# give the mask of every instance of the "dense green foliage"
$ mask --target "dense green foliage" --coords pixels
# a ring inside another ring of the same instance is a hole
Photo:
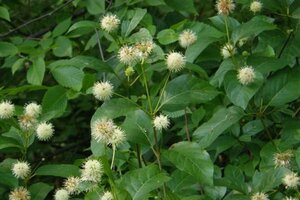
[[[72,176],[81,178],[75,194],[69,191],[70,199],[105,200],[104,192],[110,191],[114,199],[123,200],[131,199],[135,200],[152,199],[178,200],[219,199],[231,200],[288,199],[300,199],[298,171],[300,173],[300,31],[299,27],[300,13],[300,0],[261,0],[262,9],[251,7],[252,0],[235,0],[235,7],[228,13],[216,10],[216,1],[183,0],[0,0],[0,191],[0,199],[14,199],[12,191],[22,186],[28,190],[32,200],[53,199],[66,200],[58,189],[66,188],[65,179]],[[125,64],[121,60],[128,58],[119,52],[126,45],[134,47],[153,40],[155,44],[150,54]],[[99,123],[106,121],[114,123],[113,130],[125,133],[125,138],[114,138],[115,142],[106,142],[99,134]],[[97,97],[94,86],[97,81],[109,83],[113,88],[113,94]],[[108,13],[120,19],[119,27],[110,32],[101,22]],[[42,107],[41,114],[35,118],[27,118],[26,104],[34,101]],[[102,169],[87,179],[87,165],[88,161],[99,162]],[[22,177],[14,167],[17,161],[30,164],[30,173]],[[185,46],[180,39],[188,28],[198,39]],[[16,106],[12,117],[8,113],[8,100]],[[171,53],[181,52],[175,60],[169,60]],[[256,196],[265,194],[265,199]]]

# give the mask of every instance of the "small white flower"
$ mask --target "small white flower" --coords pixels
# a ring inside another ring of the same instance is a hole
[[[10,192],[9,196],[9,200],[30,200],[30,194],[29,192],[26,188],[22,187],[18,187],[20,188],[15,188],[14,190]]]
[[[113,133],[110,139],[109,143],[116,146],[119,144],[123,143],[125,141],[126,137],[124,131],[122,130],[118,127],[116,128],[115,128]]]
[[[172,72],[177,72],[181,70],[185,67],[186,62],[185,57],[180,53],[176,52],[172,52],[168,54],[166,60],[167,68]]]
[[[287,187],[285,188],[297,188],[298,184],[299,186],[299,182],[300,178],[296,175],[298,174],[291,172],[293,173],[286,174],[282,180],[284,185]]]
[[[256,193],[251,196],[251,200],[269,200],[268,195],[260,192],[259,192],[257,193]]]
[[[14,113],[15,109],[15,106],[9,101],[2,101],[0,104],[0,119],[7,119],[12,117]]]
[[[153,123],[154,127],[158,130],[167,129],[169,126],[170,122],[167,116],[165,116],[161,114],[160,115],[155,117],[153,121]]]
[[[224,45],[221,49],[221,54],[224,59],[228,58],[235,54],[236,54],[236,50],[234,46],[232,44],[228,43]]]
[[[136,43],[134,47],[137,51],[137,56],[141,59],[145,59],[150,55],[152,51],[155,46],[155,44],[151,41],[141,41],[143,42]]]
[[[29,176],[31,171],[30,166],[27,162],[18,161],[17,163],[13,164],[12,169],[13,175],[18,178],[24,179],[28,177]]]
[[[297,198],[289,197],[285,197],[284,200],[299,200]]]
[[[65,180],[64,184],[64,188],[68,191],[69,194],[75,194],[79,193],[78,188],[79,190],[80,178],[78,177],[69,177]]]
[[[103,194],[103,195],[101,199],[102,200],[113,200],[113,196],[111,192],[107,191]]]
[[[254,13],[260,12],[262,8],[262,3],[259,1],[255,0],[251,3],[250,7],[250,11],[252,11]]]
[[[292,151],[291,150],[287,150],[286,152],[279,153],[275,153],[273,158],[275,166],[276,167],[289,167],[290,162],[292,157],[293,157]]]
[[[43,122],[39,124],[38,124],[36,132],[37,134],[37,138],[41,141],[46,141],[48,140],[53,136],[54,132],[53,125],[51,123]]]
[[[92,123],[91,128],[91,134],[94,139],[98,142],[102,142],[108,144],[110,143],[115,130],[117,127],[111,119],[107,119],[103,118],[104,119],[99,119]]]
[[[19,121],[20,128],[23,130],[31,130],[35,129],[37,122],[36,118],[32,116],[27,115],[24,115],[20,116],[18,121]]]
[[[102,164],[99,161],[95,160],[89,160],[84,163],[83,168],[81,172],[81,180],[84,181],[89,181],[97,183],[101,181],[101,177],[103,172],[102,168]]]
[[[226,15],[227,16],[231,13],[232,13],[235,8],[235,4],[234,4],[233,0],[218,0],[216,4],[216,8],[218,12],[218,14]]]
[[[32,103],[25,105],[24,110],[25,110],[25,114],[23,114],[29,116],[33,117],[37,117],[41,114],[41,110],[42,110],[41,106],[33,102]]]
[[[101,101],[109,100],[112,96],[113,92],[113,86],[110,82],[106,81],[104,82],[96,82],[93,87],[93,94],[95,97],[97,99]]]
[[[181,47],[186,48],[191,45],[195,43],[197,39],[197,35],[191,30],[184,30],[179,36],[179,43]]]
[[[141,57],[140,53],[138,49],[134,47],[128,46],[124,45],[126,46],[121,47],[118,53],[118,57],[121,63],[128,65],[131,65],[137,61],[139,57]]]
[[[120,21],[116,15],[109,14],[105,16],[101,19],[101,28],[106,31],[110,33],[111,32],[115,31],[119,27]]]
[[[69,194],[67,190],[63,189],[60,189],[56,191],[54,197],[55,200],[68,200],[69,198]]]
[[[255,73],[254,69],[250,66],[246,66],[244,67],[240,69],[239,69],[237,77],[239,81],[242,85],[247,85],[253,82],[255,77]]]

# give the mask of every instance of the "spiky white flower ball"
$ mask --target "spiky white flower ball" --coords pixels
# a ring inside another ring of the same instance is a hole
[[[144,41],[136,43],[134,48],[137,50],[137,57],[140,59],[145,59],[150,55],[152,51],[155,46],[156,45],[152,42],[154,41]]]
[[[232,13],[235,8],[235,4],[234,4],[233,0],[218,0],[216,4],[216,8],[218,12],[218,14],[221,14],[227,16],[231,13]]]
[[[104,82],[96,82],[93,87],[93,94],[95,97],[97,99],[101,101],[109,100],[112,96],[113,92],[113,86],[110,82],[106,81]]]
[[[102,168],[102,164],[99,161],[95,160],[89,160],[84,163],[83,168],[81,171],[81,180],[84,181],[89,181],[97,183],[101,181],[101,177],[103,172]]]
[[[33,103],[30,103],[24,106],[24,111],[25,111],[24,115],[25,115],[33,117],[38,117],[41,113],[42,109],[41,105],[38,105],[37,103],[31,102]]]
[[[121,63],[128,65],[131,65],[137,61],[140,56],[140,54],[137,48],[129,46],[125,46],[127,45],[124,46],[120,48],[118,53],[118,57]]]
[[[195,43],[197,39],[197,35],[191,30],[184,30],[179,36],[179,43],[181,47],[186,48],[191,45]]]
[[[52,124],[51,123],[43,122],[39,124],[38,125],[36,130],[37,136],[37,138],[41,141],[46,141],[50,139],[54,134],[54,129]]]
[[[153,126],[154,124],[155,129],[159,130],[166,129],[169,127],[170,122],[167,116],[160,114],[160,115],[155,117],[153,121]]]
[[[284,200],[299,200],[297,198],[289,197],[285,197]]]
[[[18,122],[19,120],[19,125],[22,130],[31,130],[35,129],[35,128],[37,124],[37,119],[35,117],[27,115],[22,115],[21,117],[20,115]]]
[[[26,188],[22,187],[18,187],[20,188],[15,188],[14,190],[10,192],[9,196],[9,200],[28,200],[30,199],[30,195],[29,191]]]
[[[170,71],[171,72],[177,72],[181,70],[185,67],[186,61],[185,56],[184,56],[180,53],[176,52],[172,52],[168,54],[166,60],[167,67]]]
[[[260,192],[256,193],[251,196],[251,200],[269,200],[268,195],[264,193]]]
[[[115,128],[113,133],[110,139],[109,143],[116,146],[124,142],[126,138],[124,131],[122,130],[118,127],[116,128]]]
[[[240,69],[239,69],[237,77],[239,81],[242,85],[247,85],[253,82],[255,77],[255,73],[254,69],[250,66],[246,66],[244,67]]]
[[[228,43],[224,45],[221,49],[221,54],[224,59],[228,58],[235,54],[236,54],[236,49],[232,44]]]
[[[298,174],[292,172],[290,173],[285,175],[283,179],[282,180],[283,184],[287,187],[285,188],[297,188],[298,184],[299,186],[299,182],[300,178],[296,175]]]
[[[95,121],[91,126],[91,134],[94,139],[98,142],[101,142],[109,144],[112,141],[110,141],[113,135],[115,130],[117,127],[111,119],[107,119],[103,118]]]
[[[262,8],[262,3],[259,1],[254,0],[251,4],[250,7],[250,11],[252,11],[254,13],[260,12]]]
[[[63,189],[60,189],[56,191],[54,197],[55,200],[68,200],[69,198],[69,194],[67,190]]]
[[[80,178],[78,177],[69,177],[65,180],[64,184],[64,188],[68,191],[69,194],[75,194],[79,193],[79,192],[78,188],[79,190]]]
[[[23,161],[19,161],[15,163],[14,163],[12,167],[12,172],[15,177],[19,178],[24,179],[29,176],[31,171],[30,166],[28,163],[29,162]]]
[[[2,101],[0,104],[0,119],[7,119],[13,116],[15,110],[15,106],[9,101]]]
[[[275,153],[273,159],[275,166],[276,167],[289,167],[290,162],[292,157],[293,157],[292,151],[291,150],[287,150],[286,152],[279,153]]]
[[[103,195],[101,199],[102,200],[113,200],[113,196],[111,192],[107,191],[103,194]]]
[[[105,16],[101,19],[100,25],[101,23],[101,28],[106,31],[108,32],[112,32],[116,30],[117,29],[118,29],[120,22],[119,18],[115,15],[109,14]]]

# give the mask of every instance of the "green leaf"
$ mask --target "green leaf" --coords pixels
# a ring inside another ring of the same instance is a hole
[[[82,21],[77,22],[70,27],[67,33],[69,37],[79,37],[85,34],[89,33],[96,30],[94,29],[99,27],[99,24],[97,22],[93,21],[84,20]]]
[[[163,152],[162,156],[171,162],[179,169],[191,175],[197,179],[201,183],[207,185],[213,185],[213,174],[214,170],[213,163],[211,160],[209,155],[199,144],[191,142],[179,142],[171,146],[169,150]]]
[[[255,16],[249,21],[243,24],[242,24],[233,30],[232,34],[232,38],[235,44],[239,39],[251,36],[256,36],[262,32],[264,31],[277,29],[275,28],[277,27],[273,24],[271,19],[266,17],[267,16]]]
[[[43,79],[44,79],[45,69],[45,63],[44,58],[40,56],[41,57],[34,58],[32,62],[33,62],[31,67],[29,69],[27,73],[27,79],[28,83],[32,84],[33,85],[42,85]]]
[[[0,6],[0,18],[4,19],[8,21],[10,21],[10,16],[7,8]]]
[[[212,118],[203,124],[195,130],[193,134],[193,138],[197,141],[198,141],[202,148],[205,148],[209,146],[216,140],[218,136],[225,132],[229,127],[236,123],[242,118],[244,114],[241,108],[235,106],[231,106],[233,107],[219,109],[212,117]]]
[[[171,109],[180,110],[184,108],[191,103],[200,103],[207,102],[211,100],[216,97],[219,93],[207,82],[197,78],[191,75],[185,74],[177,77],[168,83],[164,92],[161,103],[161,107],[164,109]]]
[[[263,77],[260,73],[256,71],[255,74],[255,78],[253,83],[247,85],[243,85],[239,82],[237,78],[237,73],[234,71],[232,71],[227,73],[225,77],[224,84],[225,90],[228,97],[233,104],[241,107],[245,110],[247,107],[248,103],[250,100],[256,93],[259,89],[263,83]]]
[[[176,42],[178,39],[178,34],[172,29],[166,29],[161,31],[157,34],[157,38],[160,44],[166,45],[169,44]]]
[[[292,69],[294,70],[283,71],[279,71],[272,77],[266,83],[259,94],[260,94],[258,100],[257,98],[257,103],[261,102],[261,97],[262,99],[264,104],[271,106],[280,106],[295,100],[300,97],[300,92],[299,88],[300,82],[299,76],[300,78],[300,71],[296,69]]]
[[[94,139],[92,137],[91,142],[91,150],[93,155],[98,157],[100,156],[104,156],[106,152],[105,153],[105,148],[107,146],[103,143],[99,143]]]
[[[98,15],[96,14],[104,13],[105,11],[105,0],[87,0],[86,2],[86,6],[89,13],[93,15]]]
[[[72,46],[71,42],[68,38],[63,36],[59,36],[55,41],[53,49],[53,54],[58,57],[72,57]]]
[[[133,200],[140,200],[147,199],[148,193],[155,189],[160,187],[166,182],[170,180],[170,179],[165,173],[161,172],[160,171],[158,167],[156,165],[152,164],[145,167],[127,172],[121,179],[119,185],[126,189],[130,194]]]
[[[194,1],[192,0],[186,0],[183,2],[180,0],[165,0],[165,3],[169,6],[176,10],[177,11],[183,11],[195,14],[197,14],[197,12],[195,8]]]
[[[80,176],[80,170],[78,166],[67,164],[51,164],[47,165],[44,165],[40,167],[36,170],[35,175],[40,176],[53,176],[62,177],[66,178],[72,176]]]
[[[0,135],[0,150],[7,148],[17,148],[21,149],[22,147],[23,146],[19,146],[21,145],[14,139],[6,137],[4,137]]]
[[[143,18],[147,12],[147,10],[146,9],[136,8],[135,11],[134,15],[129,24],[126,31],[125,36],[125,37],[129,36],[129,35],[136,27]]]
[[[61,35],[67,31],[71,24],[71,18],[68,18],[64,20],[59,23],[54,29],[52,35],[54,37],[60,36]]]
[[[11,188],[17,187],[18,185],[18,179],[14,177],[10,170],[8,171],[4,169],[1,166],[0,168],[0,186],[7,186]]]
[[[172,173],[171,178],[171,179],[167,184],[168,188],[170,188],[171,192],[175,194],[182,194],[186,192],[187,190],[192,191],[193,189],[193,185],[197,184],[197,179],[193,176],[192,176],[185,172],[180,170],[176,170]]]
[[[10,43],[6,42],[0,42],[0,57],[5,57],[17,54],[18,52],[18,48],[14,45]]]
[[[223,61],[214,75],[210,81],[211,84],[217,87],[221,87],[222,83],[223,85],[224,78],[227,73],[228,72],[234,69],[235,67],[231,59],[227,59]]]
[[[51,186],[42,182],[40,182],[30,185],[29,189],[30,195],[31,193],[31,198],[29,199],[34,200],[42,200],[46,198],[48,194],[53,188],[53,186]]]
[[[48,89],[48,90],[45,94],[42,101],[42,108],[43,112],[42,119],[46,120],[50,120],[49,119],[61,116],[64,112],[67,106],[67,100],[66,91],[63,87],[59,86],[55,86]]]
[[[21,58],[17,60],[12,66],[12,74],[15,74],[16,71],[22,68],[23,64],[25,60],[25,58]]]
[[[80,91],[81,87],[82,87],[82,83],[84,76],[84,72],[81,70],[77,68],[72,66],[65,65],[63,66],[57,67],[52,70],[52,74],[57,82],[62,86],[71,88],[76,91]]]

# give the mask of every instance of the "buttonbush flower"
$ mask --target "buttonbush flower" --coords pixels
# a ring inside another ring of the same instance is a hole
[[[103,195],[101,199],[102,200],[113,200],[113,196],[111,192],[107,191],[103,194]]]
[[[227,16],[231,13],[232,13],[235,8],[235,4],[234,4],[233,0],[218,0],[216,4],[216,8],[218,12],[218,14],[221,14]]]
[[[140,59],[144,59],[148,57],[151,53],[155,45],[153,42],[154,41],[141,41],[143,42],[136,43],[134,48],[137,50],[137,55]]]
[[[36,127],[37,123],[37,121],[35,117],[28,115],[24,115],[20,116],[18,121],[19,121],[20,128],[23,130],[32,130]]]
[[[67,190],[63,189],[60,189],[56,191],[54,197],[55,200],[68,200],[69,198],[69,194]]]
[[[290,161],[293,156],[292,152],[293,151],[289,150],[288,151],[280,153],[275,153],[274,156],[273,160],[274,160],[275,167],[288,167],[290,163]]]
[[[195,43],[197,39],[197,35],[191,30],[184,30],[179,36],[179,43],[181,47],[186,48],[191,45]]]
[[[0,104],[0,119],[7,119],[12,117],[14,113],[15,109],[15,106],[9,101],[2,101]]]
[[[95,97],[97,99],[101,101],[109,100],[112,96],[113,92],[113,86],[110,82],[106,81],[104,82],[96,82],[93,87],[93,94]]]
[[[116,15],[108,14],[109,15],[105,15],[101,20],[100,25],[101,23],[101,28],[106,31],[110,33],[111,32],[115,31],[119,27],[120,21]]]
[[[125,45],[126,46],[121,47],[118,53],[118,57],[121,63],[125,64],[126,65],[131,65],[137,61],[139,57],[139,51],[134,47],[129,46]]]
[[[51,123],[43,122],[39,124],[38,125],[36,131],[37,135],[37,138],[41,141],[46,141],[48,140],[53,136],[54,132],[53,125]]]
[[[28,162],[24,161],[17,161],[14,165],[13,163],[12,169],[13,175],[18,178],[24,179],[29,176],[30,172],[31,172],[30,165],[29,166]]]
[[[262,8],[262,3],[259,1],[254,0],[251,4],[250,7],[250,11],[252,11],[254,13],[260,12]]]
[[[228,43],[224,45],[221,49],[221,54],[224,59],[228,58],[235,54],[236,54],[236,50],[234,46],[232,44]]]
[[[23,115],[34,117],[34,118],[38,117],[41,113],[42,110],[41,106],[36,103],[32,102],[33,103],[30,103],[24,106],[25,114]]]
[[[109,143],[116,128],[116,126],[112,120],[103,118],[104,119],[99,119],[95,121],[92,125],[91,130],[91,134],[94,139],[98,142]]]
[[[264,193],[259,192],[257,193],[256,193],[251,196],[251,200],[269,200],[268,195]]]
[[[64,184],[64,188],[68,191],[69,194],[75,194],[79,193],[78,188],[79,190],[80,178],[78,177],[69,177],[65,180]]]
[[[296,175],[298,174],[291,172],[293,173],[286,174],[282,180],[283,184],[287,187],[285,188],[297,188],[298,184],[299,186],[299,182],[300,178]]]
[[[253,68],[250,66],[246,66],[239,69],[237,77],[239,81],[242,85],[247,85],[253,82],[255,77],[255,73]]]
[[[185,57],[180,53],[176,52],[172,52],[168,54],[166,60],[167,67],[170,71],[171,72],[177,72],[181,70],[185,67],[186,62]]]
[[[154,127],[158,130],[167,129],[169,126],[170,122],[167,116],[160,114],[160,115],[155,117],[153,121],[153,123]]]
[[[89,181],[97,183],[101,181],[101,177],[103,172],[102,168],[102,164],[99,161],[95,160],[89,160],[84,163],[83,168],[81,171],[81,180],[84,181]]]
[[[9,196],[9,200],[29,200],[30,198],[30,194],[28,190],[26,188],[22,187],[19,187],[10,192]]]

